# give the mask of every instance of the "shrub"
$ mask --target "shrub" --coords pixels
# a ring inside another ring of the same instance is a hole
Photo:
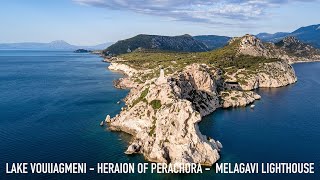
[[[147,95],[149,91],[149,86],[148,88],[144,89],[141,94],[140,97],[133,101],[132,106],[132,107],[137,104],[141,101],[147,102],[145,98]]]
[[[156,109],[160,109],[161,107],[161,101],[159,100],[152,100],[150,103],[152,107],[152,108],[156,110]]]

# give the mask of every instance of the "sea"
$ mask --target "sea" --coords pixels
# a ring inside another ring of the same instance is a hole
[[[254,102],[255,108],[246,107],[242,108],[219,109],[210,115],[203,118],[199,125],[200,131],[204,134],[220,141],[223,145],[219,163],[228,163],[255,162],[259,163],[278,162],[315,162],[315,174],[216,174],[214,165],[209,171],[204,171],[200,174],[145,174],[98,174],[92,170],[84,174],[6,174],[6,163],[32,162],[86,162],[88,167],[94,167],[100,162],[121,163],[146,163],[142,155],[124,155],[125,151],[131,138],[128,134],[109,131],[107,127],[98,125],[109,114],[114,117],[124,105],[122,100],[129,91],[114,88],[113,81],[123,76],[107,69],[108,63],[102,62],[102,58],[96,55],[87,53],[75,53],[67,51],[44,51],[0,50],[0,56],[0,168],[0,179],[146,179],[245,179],[320,179],[320,63],[302,63],[293,65],[298,79],[298,83],[280,88],[265,88],[255,91],[262,96],[261,100]]]

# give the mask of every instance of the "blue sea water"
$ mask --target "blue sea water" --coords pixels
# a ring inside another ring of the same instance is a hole
[[[107,64],[102,62],[100,57],[90,54],[76,54],[71,52],[35,51],[0,51],[0,110],[1,114],[0,123],[0,179],[104,179],[108,178],[127,179],[241,179],[299,179],[303,178],[310,179],[319,178],[320,148],[319,140],[320,136],[320,78],[320,63],[310,63],[294,65],[299,81],[295,84],[283,88],[271,89],[261,89],[257,91],[262,97],[261,101],[256,101],[254,110],[247,107],[223,110],[219,110],[204,118],[199,125],[202,133],[220,140],[223,144],[222,159],[218,162],[316,162],[316,175],[249,175],[215,174],[213,170],[207,171],[202,174],[184,175],[149,174],[97,174],[91,171],[84,175],[48,175],[44,174],[12,175],[5,175],[5,163],[18,162],[84,162],[93,167],[99,162],[144,162],[142,155],[128,156],[123,153],[126,149],[130,136],[123,133],[111,132],[98,125],[109,113],[112,117],[119,112],[124,103],[116,104],[119,100],[125,97],[128,91],[115,89],[112,82],[122,75],[106,70]]]

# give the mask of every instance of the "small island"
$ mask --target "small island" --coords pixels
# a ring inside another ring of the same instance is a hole
[[[92,52],[92,51],[84,49],[78,49],[73,52],[75,53],[88,53]]]

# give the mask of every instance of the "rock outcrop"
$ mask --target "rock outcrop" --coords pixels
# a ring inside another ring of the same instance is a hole
[[[262,43],[260,39],[256,38],[255,36],[249,35],[248,34],[244,36],[243,37],[234,39],[233,41],[239,39],[240,42],[239,43],[238,54],[243,54],[247,55],[256,56],[270,57],[272,56],[271,53],[267,47]]]
[[[235,81],[239,83],[239,89],[242,90],[251,90],[256,89],[260,87],[272,87],[272,88],[285,86],[291,84],[295,83],[297,80],[297,76],[296,78],[295,72],[291,65],[283,61],[276,61],[278,62],[267,63],[261,64],[257,71],[238,70],[237,72],[233,74],[229,74],[227,80],[231,81]]]
[[[287,59],[289,63],[305,62],[320,61],[320,50],[315,48],[312,46],[308,44],[306,44],[300,41],[297,38],[290,36],[283,39],[275,44],[279,49],[287,54],[287,57],[284,59]]]
[[[138,71],[135,69],[134,69],[127,65],[119,63],[113,62],[108,66],[108,69],[115,71],[119,71],[124,73],[125,74],[130,77],[137,73]]]
[[[299,62],[305,62],[320,61],[320,50],[315,48],[308,44],[303,43],[294,37],[286,37],[278,42],[274,44],[275,43],[264,43],[256,37],[248,34],[242,37],[237,37],[230,40],[229,45],[236,42],[238,47],[237,51],[238,55],[247,55],[259,57],[274,58],[278,58],[283,60],[291,64]]]
[[[179,98],[186,99],[192,102],[194,109],[198,111],[203,116],[207,115],[213,112],[216,108],[220,107],[217,91],[216,79],[212,76],[215,72],[210,71],[210,68],[206,65],[193,64],[186,67],[183,72],[172,78],[171,86],[173,87],[175,95]]]
[[[114,81],[114,86],[121,89],[133,88],[139,85],[130,78],[139,72],[139,71],[130,67],[130,66],[124,64],[113,62],[112,61],[108,67],[108,69],[115,71],[120,72],[126,75],[125,77],[119,79]]]
[[[243,107],[254,102],[256,100],[260,99],[261,97],[261,96],[254,92],[250,91],[222,91],[221,94],[222,102],[222,106],[223,108],[236,107]]]

